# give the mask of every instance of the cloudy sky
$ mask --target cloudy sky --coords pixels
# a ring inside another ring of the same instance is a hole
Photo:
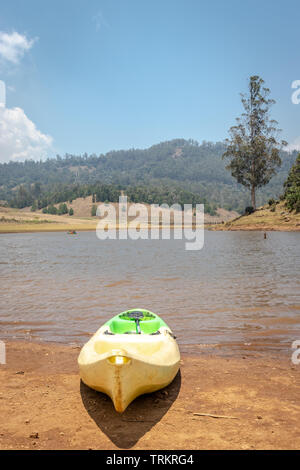
[[[209,1],[189,0],[154,0],[150,1],[130,0],[54,0],[50,1],[28,0],[0,1],[0,79],[6,86],[6,106],[0,104],[0,161],[47,158],[58,153],[100,153],[115,149],[135,147],[146,147],[161,141],[176,138],[217,141],[227,137],[227,131],[242,110],[239,93],[246,90],[247,78],[255,73],[263,77],[276,102],[272,114],[283,130],[282,137],[288,141],[291,148],[300,148],[300,104],[292,104],[292,94],[298,90],[291,87],[300,77],[299,2],[294,0],[244,0],[213,0]],[[0,85],[0,103],[4,101],[3,86]]]

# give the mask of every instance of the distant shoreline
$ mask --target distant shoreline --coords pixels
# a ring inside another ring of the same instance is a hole
[[[54,215],[15,209],[4,207],[0,207],[0,234],[21,233],[65,232],[76,230],[77,232],[84,231],[94,231],[96,230],[99,219],[94,217],[78,216]],[[285,231],[300,231],[300,213],[297,214],[288,212],[285,207],[283,202],[279,202],[276,206],[274,211],[268,205],[260,208],[252,214],[245,216],[240,216],[233,219],[221,222],[208,220],[205,219],[204,228],[208,230],[217,231]],[[149,224],[145,221],[140,224],[141,228],[150,230],[156,228],[162,229],[167,226],[161,225],[153,225]],[[127,228],[126,226],[114,225],[110,222],[110,228],[118,230]],[[182,228],[180,225],[171,225],[169,229]],[[195,229],[195,223],[184,227]],[[127,226],[130,227],[132,219]]]
[[[22,224],[7,224],[0,223],[0,234],[33,233],[39,233],[68,232],[74,230],[77,232],[91,232],[96,231],[97,223],[92,226],[90,225],[84,226],[83,224],[61,225],[50,226],[47,224],[28,224],[30,223]],[[233,224],[229,225],[221,224],[213,224],[204,224],[204,229],[211,231],[255,231],[266,232],[270,231],[285,232],[300,232],[300,225],[296,226],[289,226],[275,225],[273,226],[261,224],[262,225],[251,224],[237,225]],[[167,227],[164,226],[143,226],[140,228],[149,230],[157,228],[161,230]],[[127,228],[120,226],[110,227],[118,231]],[[170,226],[171,231],[177,228],[183,228],[179,226]],[[195,229],[195,226],[189,226],[188,228]]]
[[[300,226],[290,227],[284,227],[280,225],[279,226],[273,225],[275,226],[265,225],[258,225],[252,224],[254,225],[235,226],[227,227],[221,227],[219,226],[215,227],[211,227],[212,232],[213,231],[228,231],[226,232],[235,231],[241,231],[272,232],[299,232],[300,230]]]

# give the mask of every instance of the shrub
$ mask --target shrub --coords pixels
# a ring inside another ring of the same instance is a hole
[[[70,216],[73,216],[74,215],[74,211],[73,208],[70,208],[69,213]]]
[[[245,215],[249,215],[253,213],[254,211],[254,210],[253,206],[247,206],[245,209]]]
[[[268,202],[269,206],[271,206],[275,204],[275,200],[276,199],[272,198],[271,199],[270,198]]]
[[[67,205],[65,203],[61,203],[59,206],[58,213],[60,215],[67,214],[68,212]]]
[[[295,209],[296,213],[300,212],[300,153],[297,158],[295,163],[291,169],[288,177],[285,183],[284,182],[285,191],[286,207],[291,211]]]
[[[290,190],[286,192],[286,204],[287,208],[291,211],[295,209],[296,213],[300,212],[300,187],[293,187],[288,189]]]
[[[96,216],[97,212],[97,206],[95,205],[93,205],[91,209],[91,216],[94,217]]]
[[[50,205],[49,205],[47,209],[47,213],[54,215],[56,215],[58,212],[57,208],[52,204]]]

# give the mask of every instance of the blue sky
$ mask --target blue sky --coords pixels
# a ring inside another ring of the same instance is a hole
[[[9,2],[0,0],[0,33],[10,35],[16,32],[28,41],[18,58],[5,56],[5,50],[1,61],[1,35],[0,40],[0,79],[6,83],[6,109],[20,108],[27,120],[32,122],[40,136],[49,136],[49,141],[44,143],[45,155],[72,153],[100,153],[115,149],[150,146],[161,141],[177,138],[217,141],[226,138],[228,130],[242,110],[239,93],[246,91],[248,77],[256,73],[263,78],[277,103],[272,112],[283,130],[282,136],[290,143],[300,142],[300,106],[292,103],[292,82],[300,78],[299,2],[292,0],[281,1],[257,0],[246,1],[154,0],[13,0]],[[4,151],[6,160],[13,152],[13,158],[21,159],[30,154],[30,142],[23,138],[22,145],[29,145],[29,151],[14,153],[12,141]],[[11,127],[20,119],[19,115],[11,113],[7,118]]]

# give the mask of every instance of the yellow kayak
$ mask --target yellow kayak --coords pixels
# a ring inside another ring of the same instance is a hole
[[[91,388],[104,393],[111,397],[116,411],[123,412],[132,401],[138,396],[145,393],[151,393],[164,387],[171,383],[179,370],[180,356],[178,345],[171,330],[159,316],[149,311],[142,309],[134,309],[122,313],[114,317],[103,325],[83,347],[78,358],[80,376],[83,382]]]

